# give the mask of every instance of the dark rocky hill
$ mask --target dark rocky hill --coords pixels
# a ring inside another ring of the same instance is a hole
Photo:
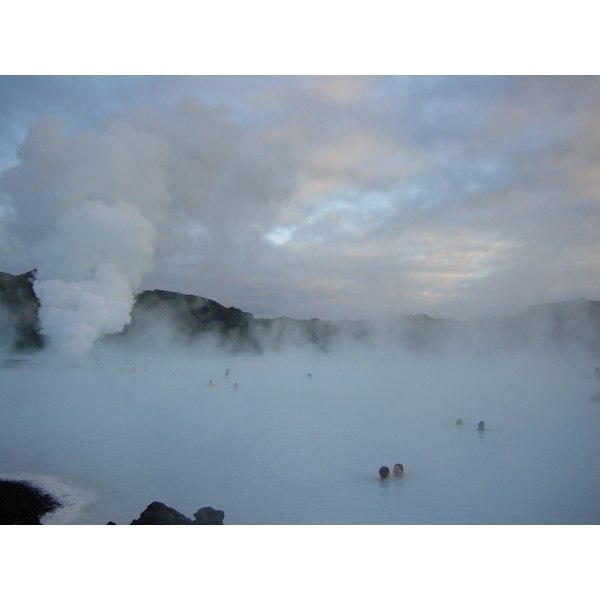
[[[216,302],[205,298],[160,290],[138,293],[132,312],[131,322],[121,333],[111,337],[112,341],[123,340],[131,341],[148,339],[147,333],[153,329],[168,329],[166,336],[180,344],[190,344],[203,337],[209,336],[225,349],[236,352],[240,351],[259,352],[269,349],[280,349],[287,346],[311,345],[326,351],[336,342],[363,339],[368,336],[368,329],[364,323],[345,320],[331,321],[312,319],[301,320],[284,317],[269,319],[256,318],[251,314],[234,307],[227,308]]]
[[[149,331],[161,327],[168,329],[171,339],[180,344],[189,344],[195,342],[200,337],[210,335],[228,349],[236,351],[245,350],[260,350],[250,333],[254,316],[234,307],[227,308],[212,300],[196,296],[161,290],[144,291],[137,295],[132,311],[130,324],[126,325],[122,332],[109,337],[114,341],[144,339]]]
[[[44,344],[40,331],[40,326],[38,316],[39,302],[33,290],[33,284],[35,271],[16,276],[0,272],[0,347],[17,352],[41,349]]]

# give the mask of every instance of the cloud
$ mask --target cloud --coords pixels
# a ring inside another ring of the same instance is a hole
[[[368,315],[371,311],[394,312],[402,295],[405,310],[463,317],[524,308],[521,303],[568,300],[578,296],[597,297],[599,204],[598,133],[600,114],[597,104],[600,81],[597,77],[253,77],[103,79],[93,87],[101,99],[94,107],[94,126],[73,127],[85,121],[83,113],[71,121],[60,98],[55,79],[52,105],[61,107],[62,120],[47,118],[30,128],[14,169],[5,171],[0,180],[6,235],[2,243],[15,256],[38,241],[64,212],[83,200],[100,200],[111,206],[119,200],[137,206],[156,229],[155,263],[141,284],[199,294],[267,316],[274,314],[309,317]],[[87,86],[78,81],[76,95]]]

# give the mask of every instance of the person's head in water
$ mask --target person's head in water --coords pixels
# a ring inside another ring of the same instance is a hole
[[[403,475],[404,471],[404,468],[402,464],[398,463],[396,463],[393,467],[393,472],[395,476],[399,476]]]
[[[382,466],[379,470],[379,475],[381,479],[386,479],[389,477],[390,471],[388,467],[386,466]]]
[[[485,423],[482,421],[481,420],[478,424],[478,430],[484,430],[485,427]]]
[[[462,419],[458,418],[460,419],[457,419],[456,424],[457,425],[462,425],[463,423]]]

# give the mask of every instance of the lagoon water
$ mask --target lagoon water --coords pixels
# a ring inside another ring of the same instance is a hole
[[[225,525],[254,524],[600,524],[600,403],[589,397],[600,390],[600,380],[593,377],[595,362],[587,355],[538,352],[508,356],[429,355],[373,350],[363,352],[266,354],[259,356],[231,356],[204,354],[117,357],[107,352],[78,367],[64,366],[34,355],[21,367],[0,370],[0,476],[26,478],[53,487],[68,508],[45,521],[49,523],[96,524],[129,524],[151,501],[161,501],[189,517],[200,507],[209,506],[225,511]],[[405,465],[405,477],[379,481],[377,473],[380,465],[392,466],[398,461]],[[479,420],[486,422],[486,431],[476,431]]]

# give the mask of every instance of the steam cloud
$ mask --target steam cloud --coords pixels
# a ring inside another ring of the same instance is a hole
[[[60,218],[54,231],[46,238],[32,248],[31,253],[37,264],[39,280],[34,283],[34,289],[41,303],[40,318],[45,331],[60,354],[75,362],[92,349],[94,341],[104,334],[119,332],[129,321],[134,299],[134,289],[139,288],[143,275],[151,270],[156,236],[154,226],[135,206],[122,202],[110,206],[100,201],[86,201],[68,211]]]
[[[246,225],[265,222],[272,206],[289,195],[294,186],[294,169],[284,150],[249,134],[229,120],[223,107],[211,108],[192,98],[183,98],[170,116],[150,107],[113,114],[98,130],[67,135],[63,120],[51,116],[31,127],[19,151],[19,164],[5,171],[0,179],[0,192],[11,198],[16,216],[12,224],[15,235],[26,248],[37,271],[35,289],[41,304],[40,316],[43,332],[62,356],[70,361],[82,361],[100,336],[121,331],[129,321],[135,294],[143,287],[144,279],[157,271],[160,259],[179,251],[181,239],[192,240],[195,250],[214,252],[216,256],[258,234],[257,229]]]

